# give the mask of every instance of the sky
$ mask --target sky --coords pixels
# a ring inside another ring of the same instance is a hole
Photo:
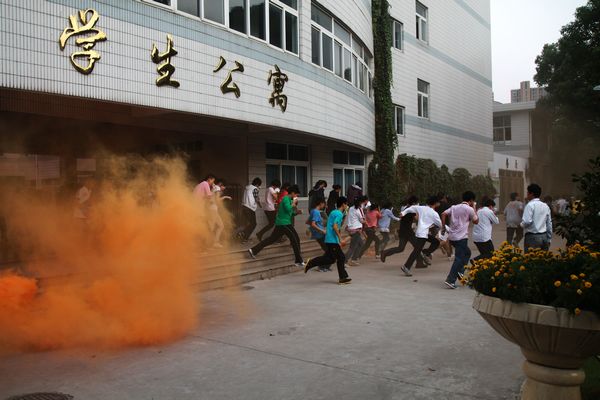
[[[533,77],[535,73],[535,58],[540,54],[544,44],[555,42],[560,36],[560,28],[574,19],[575,8],[587,4],[587,0],[491,0],[491,19],[493,86],[495,100],[504,103],[510,102],[510,90],[518,88],[521,81],[530,80],[534,88]]]

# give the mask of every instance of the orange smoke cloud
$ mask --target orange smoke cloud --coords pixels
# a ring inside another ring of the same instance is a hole
[[[206,211],[192,194],[186,175],[185,163],[180,160],[158,159],[151,161],[120,158],[109,161],[104,175],[106,179],[92,190],[88,220],[74,218],[74,201],[58,203],[49,198],[35,199],[22,194],[12,195],[8,202],[7,224],[18,243],[21,259],[30,260],[20,272],[6,272],[0,275],[0,351],[33,350],[73,347],[113,347],[161,343],[180,338],[198,325],[199,302],[192,284],[201,277],[202,270],[198,264],[199,244],[209,242],[210,233],[206,223]]]

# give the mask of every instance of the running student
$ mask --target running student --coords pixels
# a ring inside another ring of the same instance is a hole
[[[359,266],[358,260],[360,257],[360,252],[364,243],[362,236],[363,227],[365,223],[365,217],[363,208],[367,203],[369,199],[365,196],[360,196],[354,200],[354,205],[348,210],[347,230],[351,238],[350,246],[345,256],[348,261],[348,266]]]
[[[327,210],[326,210],[328,215],[333,211],[336,209],[337,200],[340,196],[341,192],[341,186],[337,184],[332,185],[332,189],[329,193],[329,195],[327,201]]]
[[[360,252],[360,259],[369,248],[372,242],[375,242],[376,259],[379,259],[380,255],[380,249],[381,241],[377,235],[376,229],[377,231],[378,222],[381,217],[381,213],[377,204],[371,204],[365,214],[365,226],[364,231],[366,235],[367,239]]]
[[[471,256],[471,251],[468,246],[468,233],[469,225],[471,221],[475,224],[479,222],[477,214],[475,210],[475,194],[471,191],[467,191],[462,195],[463,202],[451,207],[442,214],[442,221],[444,228],[442,228],[442,235],[446,230],[446,221],[449,216],[451,219],[448,231],[448,238],[455,251],[455,258],[445,282],[448,287],[452,289],[456,289],[456,279],[463,276],[465,266],[469,263]]]
[[[428,240],[430,228],[434,226],[440,228],[442,224],[441,220],[436,210],[439,205],[439,201],[436,195],[428,198],[426,206],[422,206],[416,205],[409,207],[402,212],[402,216],[409,214],[416,214],[418,218],[417,226],[413,243],[413,250],[404,265],[401,269],[405,276],[412,276],[411,269],[413,264],[417,261],[417,267],[423,267],[423,261],[421,257],[420,258],[423,247]]]
[[[308,220],[309,228],[311,234],[311,238],[318,242],[323,251],[327,251],[327,247],[325,243],[326,230],[323,225],[322,212],[325,207],[326,203],[325,199],[323,197],[322,199],[316,200],[315,207],[310,210],[310,215]],[[330,266],[332,265],[325,265],[323,266],[319,266],[319,271],[324,272],[331,271]]]
[[[524,206],[519,197],[518,193],[514,192],[510,194],[511,201],[505,206],[504,212],[506,223],[507,242],[511,245],[518,247],[523,237],[523,229],[520,224],[522,220]]]
[[[259,198],[259,189],[262,183],[260,178],[257,177],[253,179],[252,183],[246,186],[242,203],[243,207],[242,206],[244,225],[243,229],[240,234],[242,241],[247,242],[250,238],[257,224],[256,219],[256,212],[257,208],[262,208]]]
[[[385,262],[387,257],[399,253],[403,252],[408,242],[414,245],[415,234],[412,227],[416,214],[414,213],[408,213],[402,216],[398,232],[398,246],[382,251],[380,261]],[[418,198],[415,196],[410,196],[407,200],[404,210],[418,204]]]
[[[400,221],[400,218],[396,217],[393,213],[393,208],[391,202],[386,202],[383,206],[381,210],[381,216],[378,222],[378,228],[381,233],[383,238],[380,244],[380,255],[384,252],[387,245],[390,239],[390,231],[389,227],[392,220],[396,221]]]
[[[295,213],[301,214],[301,210],[296,208],[300,191],[297,185],[291,185],[288,190],[288,194],[280,202],[275,222],[275,228],[269,237],[263,240],[253,247],[247,250],[249,254],[253,259],[258,255],[263,248],[274,243],[284,235],[289,239],[293,249],[295,258],[295,265],[298,267],[304,267],[304,263],[301,255],[300,242],[298,235],[292,223]]]
[[[344,196],[338,198],[336,203],[337,209],[331,212],[327,221],[327,225],[325,239],[326,251],[324,255],[313,259],[309,259],[305,267],[305,273],[312,268],[331,264],[336,262],[339,276],[338,284],[349,284],[351,281],[345,268],[345,257],[340,245],[346,244],[341,237],[341,228],[344,218],[344,214],[348,207],[347,200]]]
[[[278,199],[278,194],[280,190],[281,183],[278,179],[274,179],[271,183],[267,190],[265,195],[265,199],[264,212],[266,216],[268,222],[266,226],[261,229],[256,235],[259,241],[261,241],[264,235],[270,230],[274,227],[275,223],[276,213],[276,206]]]
[[[488,198],[482,203],[483,207],[477,211],[477,215],[480,222],[473,227],[472,235],[473,240],[480,253],[475,259],[475,260],[492,258],[494,247],[492,240],[492,228],[494,224],[499,224],[499,220],[494,211],[495,204],[494,200]]]

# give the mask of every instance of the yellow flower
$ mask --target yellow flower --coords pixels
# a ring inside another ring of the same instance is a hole
[[[585,278],[586,275],[584,273],[580,273],[579,276],[581,278]]]
[[[577,275],[572,274],[571,277],[570,275],[571,280],[578,280],[578,279]]]
[[[554,286],[558,288],[559,287],[561,286],[562,282],[557,280],[557,281],[554,282]]]
[[[497,277],[500,275],[500,271],[496,271],[494,275]]]
[[[493,294],[494,293],[497,291],[496,287],[493,287],[492,290]]]
[[[581,314],[581,310],[579,308],[575,308],[575,309],[574,311],[575,315],[579,315]]]
[[[505,278],[506,278],[510,275],[508,273],[504,273],[503,276]]]
[[[585,288],[589,288],[588,289],[592,287],[592,283],[590,282],[585,282],[584,284]]]
[[[524,266],[520,266],[520,271],[525,271],[526,269],[526,267]]]
[[[578,295],[582,295],[582,293],[583,293],[581,289],[577,289],[577,293]]]

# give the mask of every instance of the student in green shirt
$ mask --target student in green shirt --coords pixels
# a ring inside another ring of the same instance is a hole
[[[295,265],[298,267],[304,267],[304,263],[301,255],[300,240],[293,224],[293,217],[297,214],[301,214],[301,210],[297,209],[298,197],[300,191],[297,185],[291,185],[288,190],[288,194],[284,196],[279,205],[275,222],[275,228],[270,236],[248,250],[250,257],[255,258],[260,252],[264,248],[278,241],[284,234],[289,240],[293,249],[295,257]]]

